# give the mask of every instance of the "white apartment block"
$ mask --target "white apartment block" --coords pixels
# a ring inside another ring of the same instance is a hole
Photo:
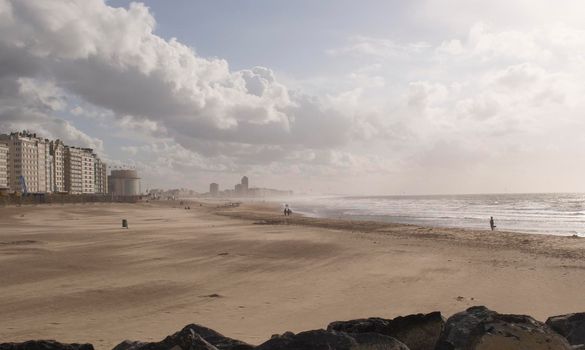
[[[107,174],[107,167],[106,163],[102,162],[95,154],[94,157],[94,187],[95,193],[108,193]]]
[[[24,131],[22,132],[0,135],[0,189],[7,189],[12,192],[24,192],[21,179],[25,179],[26,191],[30,193],[48,193],[52,192],[76,194],[107,193],[108,186],[107,181],[107,166],[94,154],[92,149],[67,146],[60,140],[51,141],[39,137],[35,134]]]
[[[8,145],[7,169],[8,175],[8,188],[12,191],[22,191],[20,180],[21,176],[24,179],[28,192],[35,193],[46,193],[52,191],[51,186],[52,179],[51,172],[51,156],[49,150],[49,141],[38,137],[34,134],[24,132],[7,135],[0,135],[0,141]]]
[[[62,141],[59,140],[51,141],[50,149],[51,147],[52,165],[53,188],[53,192],[62,193],[67,192],[65,184],[65,146]]]
[[[8,153],[9,149],[7,144],[1,143],[0,144],[0,189],[4,189],[4,190],[8,189]]]
[[[82,173],[83,161],[83,150],[79,148],[66,146],[65,149],[65,187],[67,192],[71,194],[81,194],[83,190],[83,177]]]
[[[82,154],[82,193],[87,194],[91,193],[95,193],[95,156],[92,149],[82,149],[83,153]]]

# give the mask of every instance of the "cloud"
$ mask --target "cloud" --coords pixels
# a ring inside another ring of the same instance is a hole
[[[142,4],[134,3],[127,9],[113,8],[98,0],[65,2],[55,1],[42,2],[26,0],[5,3],[4,14],[13,20],[0,25],[0,41],[8,53],[17,51],[28,60],[42,67],[36,70],[28,69],[23,74],[51,79],[62,89],[85,100],[96,106],[109,110],[126,125],[136,128],[139,123],[144,123],[147,130],[161,130],[180,141],[190,137],[211,141],[265,144],[306,144],[323,147],[336,145],[344,131],[327,134],[315,139],[306,127],[313,124],[338,130],[340,126],[349,127],[341,115],[334,116],[316,99],[297,93],[293,96],[284,85],[278,82],[270,69],[262,67],[239,71],[231,71],[226,60],[201,58],[192,49],[174,39],[166,40],[154,34],[156,22],[147,8]]]
[[[426,0],[415,6],[415,19],[425,18],[434,30],[428,37],[410,34],[392,37],[349,34],[346,43],[326,51],[326,64],[343,67],[333,75],[311,75],[305,79],[317,85],[318,96],[306,93],[302,84],[285,84],[271,68],[260,66],[235,71],[225,59],[204,56],[175,38],[165,39],[156,34],[156,20],[145,4],[133,3],[126,8],[116,8],[101,0],[0,0],[0,126],[4,129],[32,128],[76,144],[104,150],[104,141],[89,134],[96,125],[122,148],[123,154],[108,154],[112,161],[124,159],[164,180],[165,171],[173,180],[189,181],[183,173],[225,173],[286,174],[352,177],[374,172],[412,175],[411,170],[424,174],[420,164],[445,172],[444,181],[449,181],[448,171],[493,161],[504,153],[511,159],[555,147],[573,156],[585,140],[574,133],[584,126],[581,118],[585,55],[580,53],[585,41],[585,32],[574,20],[564,24],[541,21],[548,11],[561,13],[542,2],[517,1],[512,4],[499,0],[489,5],[476,1],[449,0],[441,5]],[[543,129],[576,136],[569,141],[543,139]],[[511,19],[524,10],[530,20],[515,25]],[[577,2],[569,1],[573,9],[582,8]],[[444,20],[458,17],[451,24]]]

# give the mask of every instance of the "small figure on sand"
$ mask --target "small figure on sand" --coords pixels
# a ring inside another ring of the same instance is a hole
[[[496,227],[493,217],[494,216],[490,217],[490,222],[489,220],[491,230],[493,231]]]
[[[288,204],[285,204],[284,213],[285,216],[290,216],[292,214],[292,210],[290,209]]]

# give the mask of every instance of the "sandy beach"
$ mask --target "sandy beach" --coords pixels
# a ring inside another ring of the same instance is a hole
[[[248,204],[233,208],[218,208],[215,203],[191,204],[191,211],[176,203],[162,203],[45,205],[0,208],[0,342],[34,339],[56,339],[63,342],[91,342],[98,349],[110,349],[124,339],[149,341],[161,339],[190,323],[198,323],[215,329],[226,335],[255,344],[260,343],[275,333],[323,328],[331,321],[374,316],[389,318],[412,313],[440,311],[447,317],[472,305],[485,305],[498,312],[529,314],[543,322],[548,316],[585,310],[585,239],[567,237],[312,219],[294,215],[285,221],[278,209],[270,205]],[[121,222],[124,218],[129,220],[129,230],[121,229]]]

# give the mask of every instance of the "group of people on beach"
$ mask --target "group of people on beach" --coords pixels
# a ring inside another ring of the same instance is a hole
[[[285,204],[284,211],[284,215],[286,216],[290,216],[292,214],[292,210],[290,208],[288,204]]]

